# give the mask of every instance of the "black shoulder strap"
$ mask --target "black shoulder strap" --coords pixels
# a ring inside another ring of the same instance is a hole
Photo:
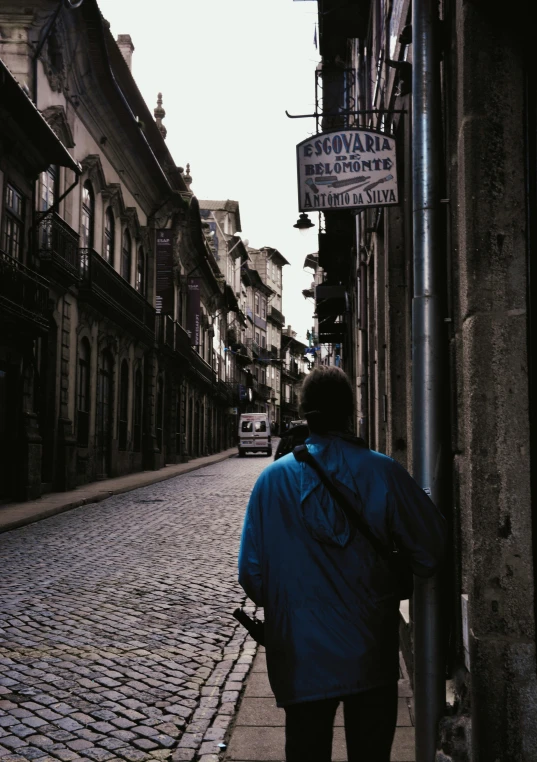
[[[379,555],[385,557],[389,554],[388,550],[375,536],[341,491],[337,489],[332,480],[327,475],[316,459],[310,453],[306,445],[298,445],[293,450],[293,455],[297,461],[306,463],[312,467],[317,473],[321,481],[336,502],[343,510],[351,526],[358,530],[368,539],[370,543]]]

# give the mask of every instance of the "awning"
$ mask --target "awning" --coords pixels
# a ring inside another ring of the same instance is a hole
[[[19,133],[22,132],[27,141],[39,154],[43,160],[43,170],[54,164],[67,167],[79,175],[83,172],[80,166],[57,136],[3,61],[0,58],[0,109],[12,117],[16,123]]]

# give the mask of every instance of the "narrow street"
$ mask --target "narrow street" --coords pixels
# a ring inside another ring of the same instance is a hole
[[[192,760],[203,742],[214,742],[215,755],[234,714],[243,679],[252,662],[254,646],[230,614],[245,598],[236,580],[237,555],[244,511],[254,480],[271,459],[255,456],[242,459],[235,457],[177,477],[71,511],[0,535],[2,598],[0,606],[0,758],[5,762],[91,759],[100,762],[119,759],[134,762],[152,759]]]

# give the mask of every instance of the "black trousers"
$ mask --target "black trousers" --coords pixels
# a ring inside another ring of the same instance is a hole
[[[342,700],[344,709],[344,720],[348,762],[389,762],[397,718],[397,682],[349,696],[297,704],[285,707],[286,717],[286,762],[331,762],[332,756],[333,724],[338,705]]]

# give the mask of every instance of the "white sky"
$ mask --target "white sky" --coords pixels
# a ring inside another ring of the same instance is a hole
[[[199,199],[232,199],[239,202],[243,237],[254,247],[273,246],[291,263],[284,268],[283,313],[302,341],[313,324],[314,301],[303,298],[301,290],[310,287],[314,273],[302,270],[305,255],[317,251],[317,213],[309,215],[315,226],[305,235],[292,227],[299,217],[296,172],[296,144],[315,132],[315,119],[289,119],[285,113],[310,114],[314,112],[315,68],[320,58],[313,42],[318,3],[314,0],[157,0],[135,3],[130,0],[98,0],[104,17],[110,22],[113,35],[130,34],[135,48],[131,70],[151,111],[156,105],[157,93],[162,91],[169,150],[178,166],[191,165],[192,189]]]

